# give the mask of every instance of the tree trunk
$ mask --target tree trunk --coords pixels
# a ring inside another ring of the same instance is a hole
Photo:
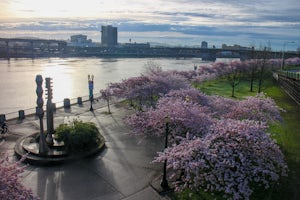
[[[235,83],[233,81],[232,88],[232,93],[231,97],[235,97],[234,93],[235,95]]]
[[[108,112],[110,115],[111,113],[110,108],[110,104],[109,100],[107,100]]]
[[[250,83],[250,92],[253,92],[253,80],[251,78]]]

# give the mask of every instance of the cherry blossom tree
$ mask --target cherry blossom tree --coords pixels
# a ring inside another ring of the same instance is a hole
[[[189,87],[188,81],[199,82],[222,76],[227,78],[232,87],[232,97],[240,78],[246,74],[245,68],[252,77],[252,84],[257,74],[259,82],[259,91],[261,90],[262,78],[271,68],[275,69],[279,63],[275,60],[267,60],[268,54],[265,47],[260,58],[245,62],[235,61],[228,63],[216,63],[199,67],[197,71],[190,72],[164,71],[157,67],[151,68],[142,76],[128,79],[111,86],[115,94],[127,99],[140,100],[140,105],[146,105],[149,101],[151,106],[146,110],[141,110],[126,118],[125,122],[132,127],[133,133],[145,136],[161,136],[165,134],[165,127],[167,122],[170,129],[169,134],[171,145],[157,156],[153,162],[167,162],[169,168],[177,179],[173,179],[177,190],[188,188],[194,191],[202,190],[223,195],[226,199],[249,199],[257,189],[267,189],[282,176],[286,176],[287,168],[283,155],[278,146],[266,131],[269,123],[280,121],[280,110],[273,100],[261,94],[254,97],[248,97],[243,100],[235,100],[214,95],[208,96],[195,89]]]
[[[269,48],[265,47],[264,47],[260,54],[259,59],[260,57],[258,64],[258,82],[259,80],[258,87],[258,92],[259,94],[262,90],[262,86],[265,75],[270,71],[270,66],[268,60],[270,56]]]
[[[5,158],[0,159],[0,199],[2,200],[23,199],[29,200],[33,200],[40,199],[33,195],[32,191],[24,187],[20,181],[20,174],[24,171],[24,167],[22,167],[20,163],[23,161],[22,159],[16,163],[10,163],[8,159],[8,156],[5,156]]]
[[[279,70],[281,66],[282,61],[280,60],[282,59],[269,59],[268,62],[269,66],[271,66],[271,69],[274,71]]]
[[[225,198],[234,199],[249,199],[251,195],[258,188],[268,188],[282,176],[286,175],[287,167],[282,152],[266,131],[269,123],[281,120],[279,109],[273,100],[261,94],[255,97],[249,97],[240,101],[214,95],[208,96],[195,89],[176,86],[172,89],[161,78],[167,76],[161,76],[165,72],[159,72],[148,77],[151,84],[153,80],[161,85],[149,86],[157,91],[162,91],[156,105],[145,111],[140,111],[126,118],[125,122],[131,126],[135,134],[146,136],[161,136],[165,134],[165,124],[169,124],[170,131],[169,135],[172,145],[156,157],[154,162],[163,162],[167,159],[169,168],[179,179],[174,182],[177,190],[188,188],[196,191],[201,190],[223,194]],[[228,64],[218,64],[215,69],[203,69],[203,74],[198,74],[199,77],[208,74],[227,75],[231,73],[230,67],[243,68],[240,61]]]
[[[207,133],[208,129],[212,122],[211,118],[206,107],[201,106],[188,100],[185,100],[173,98],[161,98],[158,102],[156,108],[152,108],[145,112],[138,112],[126,118],[125,121],[128,124],[133,128],[133,133],[141,135],[154,136],[160,136],[164,135],[165,125],[167,121],[169,123],[170,131],[172,138],[174,139],[178,136],[184,136],[188,131],[191,135],[200,136]]]
[[[291,66],[298,65],[299,67],[300,63],[300,58],[299,57],[295,57],[293,58],[289,58],[285,60],[286,65],[293,65]]]
[[[236,86],[240,83],[240,79],[242,78],[244,72],[243,70],[244,66],[242,62],[238,61],[233,61],[228,65],[227,69],[226,76],[229,83],[232,89],[231,97],[235,97],[235,90]]]
[[[110,88],[115,96],[115,97],[120,98],[124,98],[129,100],[131,104],[131,106],[134,106],[134,102],[136,102],[136,106],[140,109],[141,109],[141,105],[143,100],[147,98],[148,98],[149,93],[147,90],[147,86],[150,85],[150,80],[148,76],[144,76],[142,75],[137,77],[133,77],[120,81],[122,82],[116,83],[112,83],[110,84]]]
[[[249,78],[250,86],[250,92],[253,92],[253,88],[254,82],[257,77],[258,69],[257,59],[253,59],[245,61],[246,77],[248,80]]]
[[[287,176],[287,166],[284,160],[284,157],[278,146],[265,131],[265,127],[259,123],[254,121],[243,121],[228,119],[230,120],[218,120],[211,128],[210,133],[201,138],[191,139],[189,136],[178,144],[168,148],[162,152],[155,158],[154,162],[163,162],[167,159],[167,167],[173,171],[172,177],[181,176],[174,181],[177,190],[181,190],[189,188],[195,191],[203,190],[213,193],[221,193],[227,199],[249,199],[252,193],[258,188],[268,189],[282,176]]]
[[[189,102],[195,103],[200,105],[205,106],[209,105],[210,97],[210,96],[204,94],[197,89],[193,88],[186,88],[188,89],[172,90],[164,96],[161,100],[162,101],[160,102],[165,101],[171,98],[176,99],[180,99]]]
[[[146,75],[157,75],[163,71],[161,65],[158,63],[152,60],[147,61],[144,65],[145,76]]]
[[[141,110],[143,106],[150,107],[155,105],[157,99],[167,93],[171,90],[175,90],[183,88],[188,88],[189,86],[188,81],[182,76],[171,71],[161,72],[154,72],[149,75],[142,75],[138,77],[134,77],[123,80],[121,83],[111,83],[110,87],[115,95],[118,97],[129,99],[133,105],[134,101],[138,109]]]
[[[112,98],[113,94],[112,89],[109,87],[108,87],[105,89],[100,90],[100,99],[102,99],[106,101],[107,102],[108,112],[110,115],[111,113],[110,106],[110,102]]]
[[[228,118],[241,120],[245,119],[258,121],[267,123],[279,121],[283,121],[280,115],[280,110],[281,110],[276,104],[272,98],[266,97],[262,92],[255,97],[248,97],[247,96],[245,100],[238,101],[227,114],[223,115],[223,117]]]
[[[173,135],[182,136],[188,132],[193,135],[204,135],[204,132],[208,130],[207,126],[208,126],[215,121],[211,119],[217,119],[228,118],[240,120],[253,120],[265,123],[269,123],[281,121],[280,110],[272,99],[267,97],[263,94],[260,94],[255,97],[248,97],[243,100],[236,100],[215,95],[211,96],[205,95],[198,90],[194,89],[183,89],[179,90],[173,90],[158,100],[156,107],[152,108],[145,112],[139,112],[127,117],[126,122],[133,128],[133,132],[137,134],[152,135],[163,135],[167,117],[170,121],[170,126],[172,127]]]
[[[237,104],[237,100],[232,99],[230,98],[226,98],[221,96],[215,95],[211,95],[213,96],[208,96],[208,107],[210,108],[210,112],[213,113],[214,118],[215,118],[219,119],[225,116],[229,113],[233,111],[232,110]]]

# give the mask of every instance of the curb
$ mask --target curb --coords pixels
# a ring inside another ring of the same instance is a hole
[[[25,158],[23,162],[28,163],[33,165],[46,166],[60,164],[70,162],[89,157],[95,155],[101,151],[105,148],[105,141],[103,136],[101,134],[101,140],[102,142],[96,147],[87,152],[78,153],[75,155],[73,154],[65,156],[53,157],[44,157],[35,155],[24,150],[23,146],[22,146],[24,141],[28,138],[34,136],[32,135],[36,135],[36,133],[29,136],[22,137],[17,140],[14,148],[15,154],[20,160],[22,157],[26,157]]]

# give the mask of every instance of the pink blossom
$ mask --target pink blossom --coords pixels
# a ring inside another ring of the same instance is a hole
[[[211,132],[203,137],[195,139],[184,139],[177,145],[168,148],[154,159],[155,162],[162,162],[167,159],[167,167],[176,174],[180,176],[180,181],[175,181],[176,189],[181,190],[185,188],[189,188],[196,191],[201,189],[206,191],[222,193],[226,199],[249,199],[254,190],[253,185],[257,185],[261,184],[263,188],[269,188],[272,183],[277,181],[279,177],[287,175],[287,167],[282,153],[274,141],[270,138],[269,134],[265,133],[261,124],[254,121],[219,120],[211,127]]]
[[[6,157],[1,159],[0,160],[0,199],[3,200],[7,200],[16,199],[20,200],[23,199],[30,200],[34,200],[39,199],[33,195],[32,191],[24,187],[21,183],[19,177],[20,179],[20,174],[24,171],[24,167],[22,167],[20,163],[22,160],[16,163],[11,164],[8,160],[8,156],[6,154]]]

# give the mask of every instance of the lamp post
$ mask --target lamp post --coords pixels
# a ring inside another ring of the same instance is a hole
[[[93,109],[92,105],[93,101],[93,94],[94,84],[93,79],[94,81],[94,75],[88,75],[88,80],[89,92],[90,106],[90,110],[92,113]]]
[[[168,182],[167,179],[166,170],[167,164],[167,160],[165,160],[164,163],[163,173],[163,177],[160,186],[161,184],[161,186],[164,190],[168,190],[169,188]],[[168,146],[168,141],[169,127],[169,123],[167,120],[166,124],[165,135],[165,150]]]
[[[53,145],[53,139],[52,134],[54,133],[53,116],[53,106],[52,99],[53,95],[52,88],[52,79],[48,77],[44,80],[46,80],[47,96],[46,112],[47,126],[47,133],[46,142],[51,145]]]
[[[282,52],[282,57],[281,68],[281,72],[283,70],[284,66],[284,58],[285,48],[287,44],[292,43],[296,43],[293,41],[286,41],[285,43],[284,41]]]

